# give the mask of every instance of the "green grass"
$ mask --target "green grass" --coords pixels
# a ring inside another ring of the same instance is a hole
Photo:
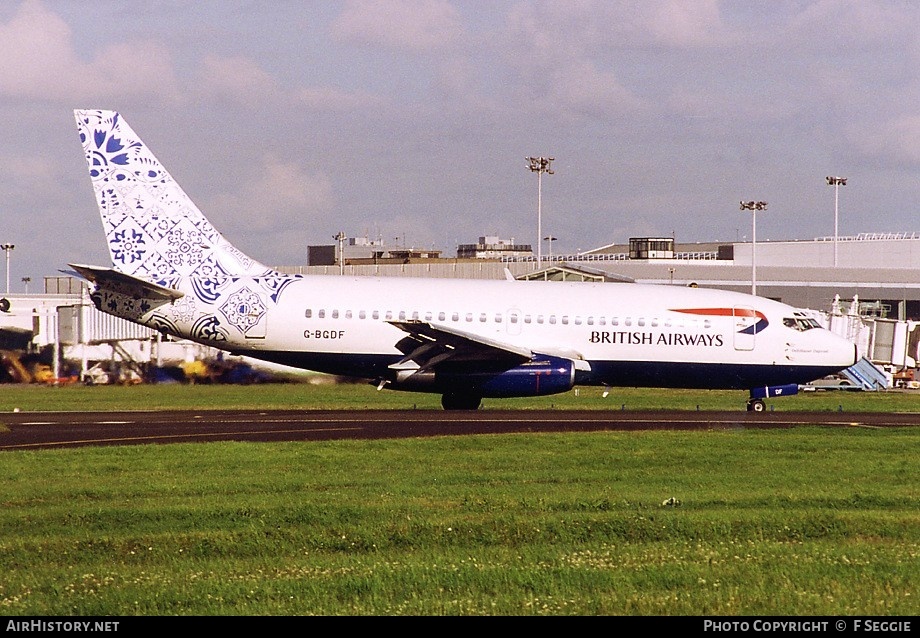
[[[283,384],[231,385],[171,385],[97,386],[67,385],[58,387],[37,385],[0,385],[0,413],[18,409],[24,411],[206,409],[440,409],[440,395],[379,390],[368,384],[327,384],[287,383]],[[604,398],[602,389],[592,387],[553,396],[515,399],[485,399],[483,405],[487,409],[538,409],[635,410],[658,409],[696,410],[744,410],[748,393],[741,391],[717,391],[611,388],[608,396]],[[808,393],[768,400],[768,411],[920,412],[920,392],[835,392]]]
[[[916,454],[920,433],[906,429],[861,430],[801,429],[778,431],[602,433],[449,437],[389,441],[141,446],[4,453],[0,517],[0,615],[73,615],[386,614],[437,615],[628,614],[663,615],[913,615],[920,611],[920,495]]]
[[[920,430],[803,427],[785,430],[660,431],[466,436],[370,441],[187,444],[4,452],[0,502],[0,614],[28,616],[115,615],[715,615],[916,615],[920,610]],[[271,386],[0,387],[0,409],[354,407],[436,407],[438,397],[382,392],[360,386]],[[500,404],[521,407],[649,408],[671,403],[685,409],[743,409],[744,394],[614,390],[609,398],[584,390],[564,396]],[[897,393],[828,394],[777,399],[778,411],[799,401],[816,409],[862,410],[868,402],[910,411],[913,396]]]

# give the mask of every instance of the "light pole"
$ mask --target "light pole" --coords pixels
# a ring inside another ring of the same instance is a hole
[[[15,247],[15,245],[10,243],[3,243],[0,247],[6,254],[6,293],[9,294],[10,290],[10,254]]]
[[[538,173],[538,200],[537,213],[538,217],[537,224],[537,269],[541,268],[542,262],[542,173],[555,174],[551,167],[552,157],[528,157],[528,168],[533,172]]]
[[[751,294],[756,296],[756,211],[761,210],[766,210],[767,206],[767,202],[761,201],[740,201],[740,211],[748,210],[752,211],[752,253],[751,257],[752,263],[752,290]]]
[[[340,232],[332,237],[339,242],[338,259],[340,266],[340,274],[344,276],[344,267],[345,263],[344,256],[344,242],[347,237],[343,231]]]
[[[23,277],[22,280],[25,290],[25,294],[28,294],[29,290],[29,283],[31,282],[31,278],[29,277]]]
[[[553,250],[552,247],[552,242],[556,241],[559,238],[549,235],[543,238],[543,240],[548,242],[549,250],[549,260],[552,261]]]
[[[835,187],[835,204],[834,227],[834,266],[838,266],[838,215],[839,193],[839,187],[847,185],[847,178],[843,177],[830,176],[826,177],[827,185]]]

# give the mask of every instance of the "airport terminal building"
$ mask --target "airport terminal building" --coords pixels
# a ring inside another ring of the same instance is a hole
[[[835,303],[851,304],[855,298],[861,315],[903,320],[920,320],[920,233],[908,234],[869,234],[847,237],[788,241],[680,244],[668,237],[632,238],[629,245],[613,244],[575,255],[545,255],[540,266],[533,256],[517,256],[498,259],[451,259],[385,260],[345,259],[345,263],[281,268],[284,272],[323,274],[482,278],[501,279],[506,277],[505,268],[518,278],[620,281],[719,288],[759,294],[797,307],[829,312],[835,311]]]
[[[789,241],[677,244],[672,237],[633,237],[628,244],[612,244],[576,255],[545,255],[541,264],[518,243],[502,255],[470,256],[469,250],[455,258],[439,257],[439,251],[381,252],[369,256],[344,253],[344,259],[331,247],[321,265],[276,266],[277,270],[291,274],[316,274],[332,276],[406,276],[448,278],[507,279],[585,281],[623,281],[680,286],[695,286],[750,292],[822,314],[824,324],[855,342],[870,360],[895,370],[916,370],[920,364],[920,234],[881,234]],[[100,357],[129,361],[157,359],[163,346],[154,332],[95,310],[81,281],[65,277],[47,277],[42,294],[6,294],[9,310],[0,313],[0,350],[27,343],[31,349],[55,344],[77,354],[83,371]],[[185,349],[185,358],[201,356],[199,350]]]

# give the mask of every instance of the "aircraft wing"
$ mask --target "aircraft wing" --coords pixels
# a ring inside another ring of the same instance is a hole
[[[408,336],[400,341],[396,347],[406,355],[400,361],[390,366],[394,369],[406,369],[418,365],[418,372],[423,372],[445,363],[477,363],[498,367],[509,368],[530,361],[534,353],[529,349],[487,338],[447,326],[415,320],[413,321],[390,321],[389,323],[406,332]]]
[[[173,301],[184,296],[182,292],[143,280],[138,278],[115,270],[111,268],[74,264],[69,265],[83,277],[93,283],[104,287],[118,290],[130,295],[137,299],[143,298],[156,300]]]

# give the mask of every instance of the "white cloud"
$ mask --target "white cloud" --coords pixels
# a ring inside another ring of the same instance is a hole
[[[601,19],[588,9],[598,9],[593,3],[580,3],[567,12],[554,3],[536,8],[530,5],[518,5],[508,13],[504,30],[497,38],[502,44],[498,51],[506,55],[506,62],[514,72],[511,81],[527,99],[538,105],[537,109],[547,108],[566,116],[577,115],[601,116],[622,114],[638,107],[641,103],[638,97],[620,81],[614,69],[614,61],[608,56],[598,54],[598,49],[609,41],[605,33],[618,28],[615,20],[608,20],[607,4],[599,4]]]
[[[85,100],[140,95],[156,96],[162,99],[175,99],[178,93],[169,53],[160,45],[150,42],[117,45],[106,48],[92,62],[84,62],[76,56],[73,46],[71,29],[62,19],[37,0],[25,0],[8,23],[0,24],[0,93],[8,96],[45,99]]]
[[[209,54],[203,60],[201,68],[201,81],[197,89],[204,95],[254,107],[265,104],[265,101],[279,95],[281,88],[277,80],[261,68],[252,60],[244,56],[225,57]]]
[[[12,177],[13,184],[30,183],[53,183],[57,177],[54,162],[47,156],[42,157],[18,155],[0,155],[0,172]]]
[[[321,173],[308,174],[297,164],[283,161],[276,156],[268,154],[263,157],[257,180],[242,185],[238,191],[219,195],[211,206],[232,213],[232,218],[245,225],[245,229],[257,232],[287,232],[303,228],[308,221],[319,213],[327,212],[333,208],[335,201],[332,184],[328,176]]]
[[[669,0],[665,2],[640,2],[630,6],[634,12],[629,21],[629,33],[644,33],[655,42],[675,47],[724,45],[726,30],[722,22],[718,0]]]
[[[295,99],[302,104],[313,110],[322,111],[357,111],[363,109],[379,109],[387,103],[383,98],[363,91],[357,92],[348,92],[331,87],[309,87],[295,91]]]
[[[920,115],[906,115],[880,124],[871,132],[850,130],[851,136],[856,138],[856,142],[863,151],[872,156],[887,158],[899,162],[909,162],[916,165],[920,163]]]
[[[459,15],[454,7],[445,0],[388,0],[384,2],[373,0],[351,0],[347,5],[333,25],[333,35],[340,41],[368,46],[378,46],[401,51],[418,52],[429,52],[443,49],[455,43],[462,36],[462,27]]]

